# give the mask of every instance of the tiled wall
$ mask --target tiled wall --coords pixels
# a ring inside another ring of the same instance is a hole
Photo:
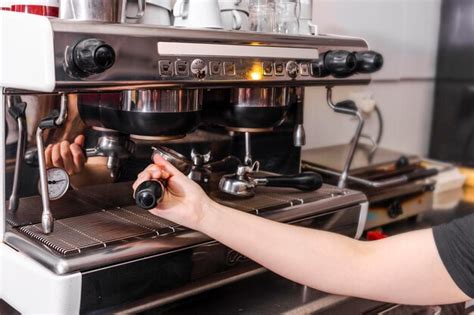
[[[385,130],[382,146],[412,153],[426,155],[428,149],[434,91],[434,79],[436,71],[436,58],[441,0],[314,0],[313,21],[318,24],[320,33],[343,34],[364,37],[372,49],[382,52],[385,59],[385,65],[382,71],[373,75],[373,82],[368,86],[335,88],[335,100],[341,100],[348,97],[352,91],[370,91],[384,114]],[[331,112],[325,102],[325,88],[311,88],[306,90],[305,119],[305,126],[307,134],[307,148],[349,142],[355,127],[351,119]],[[372,117],[364,130],[368,133],[375,133],[378,127]]]

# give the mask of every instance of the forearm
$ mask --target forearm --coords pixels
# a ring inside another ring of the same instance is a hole
[[[329,292],[340,294],[354,294],[358,284],[353,281],[346,281],[352,278],[359,267],[357,260],[363,249],[358,246],[358,242],[350,238],[332,233],[293,226],[272,221],[215,204],[211,204],[199,228],[203,232],[214,238],[267,268],[293,281]]]
[[[467,300],[466,296],[458,289],[444,268],[429,230],[415,232],[375,242],[363,242],[329,232],[315,230],[278,223],[222,206],[215,203],[210,203],[198,228],[206,234],[269,269],[291,280],[326,292],[405,304],[424,304],[451,303]]]

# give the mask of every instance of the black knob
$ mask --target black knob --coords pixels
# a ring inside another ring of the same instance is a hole
[[[357,60],[355,54],[347,51],[337,50],[339,51],[330,51],[324,54],[324,66],[327,72],[336,77],[341,78],[346,77],[351,75],[355,72],[357,64]]]
[[[75,45],[72,52],[72,59],[78,70],[87,75],[99,74],[112,67],[115,61],[115,53],[113,48],[100,39],[84,39]]]
[[[357,64],[356,71],[360,73],[372,73],[377,71],[381,69],[383,65],[384,61],[383,57],[380,53],[373,51],[367,51],[365,52],[356,52],[355,55],[357,60]]]
[[[396,218],[403,214],[403,209],[400,201],[398,200],[393,200],[388,206],[388,216],[391,218]]]
[[[152,180],[150,181],[146,181],[138,186],[135,192],[135,200],[137,205],[145,210],[149,210],[155,208],[159,202],[163,199],[164,191],[164,184],[160,181],[156,181]]]
[[[323,59],[318,59],[312,62],[311,65],[311,75],[314,77],[324,77],[329,75],[329,73],[326,69],[324,65],[324,59],[322,58]]]

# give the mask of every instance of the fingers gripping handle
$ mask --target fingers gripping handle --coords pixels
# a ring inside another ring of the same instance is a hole
[[[159,202],[160,203],[163,198],[165,189],[164,185],[161,181],[153,180],[149,180],[151,181],[146,181],[139,185],[136,190],[134,197],[137,205],[141,208],[145,210],[149,210],[155,208]]]
[[[304,172],[299,174],[286,176],[271,176],[265,178],[265,186],[278,187],[283,187],[294,188],[299,189],[305,191],[313,191],[318,189],[322,186],[323,182],[321,177],[319,174],[312,172]]]

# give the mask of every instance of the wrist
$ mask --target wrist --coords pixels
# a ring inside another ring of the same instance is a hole
[[[210,198],[206,196],[206,197],[202,204],[202,208],[201,215],[196,225],[195,229],[202,232],[206,234],[211,230],[218,220],[217,217],[219,213],[218,209],[220,205],[214,201]]]

